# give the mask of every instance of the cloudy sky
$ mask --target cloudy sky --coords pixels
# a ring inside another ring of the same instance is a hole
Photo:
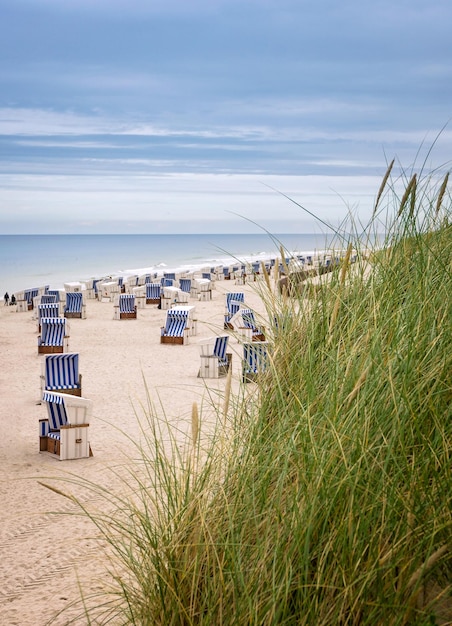
[[[0,231],[4,233],[68,233],[259,232],[254,222],[274,232],[313,232],[312,212],[331,225],[337,225],[349,214],[366,224],[388,162],[396,158],[395,176],[422,166],[443,173],[449,168],[452,155],[452,81],[452,0],[88,0],[0,0]],[[309,210],[304,211],[282,193]]]

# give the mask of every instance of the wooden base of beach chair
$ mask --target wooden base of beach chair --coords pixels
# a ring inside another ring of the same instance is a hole
[[[184,337],[163,336],[163,334],[160,339],[160,343],[163,344],[172,344],[183,345],[184,343]]]
[[[63,353],[64,351],[64,347],[62,346],[51,346],[41,345],[39,346],[38,347],[38,354],[54,354]]]
[[[80,312],[65,312],[64,317],[70,319],[68,318],[77,319],[82,319],[82,313]]]
[[[120,319],[137,319],[137,313],[135,312],[131,313],[120,313]]]
[[[242,377],[242,381],[245,383],[252,382],[256,382],[257,379],[259,375],[258,373],[248,373],[244,372]]]
[[[211,355],[201,355],[201,366],[198,372],[198,378],[219,378],[223,376],[227,375],[232,362],[232,353],[226,353],[227,365],[219,365],[218,361],[218,357]]]
[[[234,330],[234,329],[233,325],[227,322],[225,322],[224,325],[224,329],[227,330]]]
[[[265,335],[262,333],[257,334],[252,336],[252,341],[265,341]]]
[[[160,298],[147,298],[146,300],[146,304],[151,304],[160,305]]]
[[[33,310],[33,303],[30,304],[29,302],[27,305],[27,309],[28,311]]]
[[[82,397],[82,389],[80,388],[75,388],[71,389],[54,389],[50,390],[48,389],[45,391],[49,391],[59,393],[63,393],[67,395],[70,395],[78,397]]]
[[[80,424],[62,427],[67,432],[62,435],[63,439],[55,439],[51,437],[40,437],[40,451],[49,453],[56,456],[61,460],[73,460],[83,458],[92,457],[93,455],[90,443],[87,440],[88,430],[89,424]]]
[[[209,291],[200,291],[198,296],[198,300],[201,301],[211,301],[212,299],[212,294],[211,290],[207,290]]]
[[[50,453],[55,455],[60,456],[60,440],[47,437],[47,446],[46,451]]]

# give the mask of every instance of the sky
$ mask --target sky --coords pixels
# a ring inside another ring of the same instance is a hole
[[[452,140],[452,44],[450,33],[452,2],[448,0],[0,0],[0,234],[78,233],[154,233],[315,232],[349,223],[368,225],[380,183],[391,160],[396,159],[393,175],[394,188],[415,171],[433,172],[441,178],[450,167]]]

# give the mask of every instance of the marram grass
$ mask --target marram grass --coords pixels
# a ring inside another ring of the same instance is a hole
[[[142,461],[129,475],[130,496],[117,501],[111,515],[92,517],[109,543],[116,567],[111,595],[98,608],[95,623],[149,625],[384,625],[451,624],[452,368],[452,231],[446,185],[441,186],[439,205],[413,176],[400,202],[394,197],[385,246],[372,252],[369,263],[355,241],[357,260],[351,264],[351,244],[337,272],[318,284],[310,297],[278,295],[266,274],[260,286],[270,322],[271,367],[258,383],[244,386],[241,398],[232,397],[229,383],[218,413],[218,429],[205,445],[201,444],[203,423],[196,404],[192,412],[192,439],[182,451],[173,439],[170,454],[161,444],[157,416],[149,409],[147,444],[140,449]]]

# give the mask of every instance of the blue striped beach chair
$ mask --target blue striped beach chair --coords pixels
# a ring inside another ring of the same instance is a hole
[[[38,354],[44,354],[63,353],[68,347],[68,335],[66,335],[67,330],[65,318],[41,318],[41,335],[38,339]]]
[[[115,319],[137,319],[137,307],[135,301],[135,295],[131,294],[119,294],[119,305],[115,308],[120,310],[115,312]]]
[[[38,305],[37,309],[38,325],[38,332],[42,331],[41,330],[41,322],[42,318],[60,318],[59,307],[59,303],[50,303],[48,304],[42,304]]]
[[[225,294],[226,298],[226,306],[224,322],[224,329],[231,329],[230,321],[233,316],[237,313],[240,307],[244,302],[244,292],[231,292]]]
[[[39,288],[34,288],[32,289],[26,289],[24,292],[24,298],[27,302],[28,307],[28,311],[33,309],[34,298],[38,296],[39,292]]]
[[[146,283],[146,304],[160,304],[161,300],[161,283]]]
[[[245,343],[243,345],[242,374],[242,379],[244,383],[255,381],[257,376],[265,372],[268,368],[269,363],[268,354],[268,343],[264,341],[255,341],[257,342]]]
[[[41,297],[41,304],[49,304],[58,302],[57,293],[57,292],[52,293],[48,292],[47,294],[43,294]]]
[[[218,378],[221,376],[226,375],[231,365],[232,359],[232,353],[227,353],[227,349],[229,337],[227,336],[217,336],[213,342],[211,340],[205,341],[200,344],[201,352],[201,365],[198,373],[198,377],[207,378]]]
[[[180,286],[180,288],[183,292],[190,293],[191,291],[192,282],[191,279],[185,278],[181,278],[179,282]]]
[[[189,339],[188,317],[189,315],[188,311],[175,311],[170,308],[167,312],[166,322],[165,327],[161,327],[161,343],[180,344],[187,344]]]
[[[81,375],[79,372],[79,353],[68,353],[66,354],[56,354],[46,355],[43,365],[43,373],[42,377],[43,381],[43,392],[49,391],[61,392],[77,396],[82,396]]]
[[[245,334],[253,341],[265,341],[265,337],[264,330],[258,327],[255,320],[254,313],[251,309],[246,309],[244,308],[240,310],[240,314],[242,321],[243,326],[239,327],[239,331],[242,330],[249,331]]]
[[[83,298],[83,294],[80,292],[66,292],[66,304],[64,310],[64,316],[67,318],[79,318],[81,319],[85,317]]]
[[[76,459],[92,456],[91,448],[88,440],[89,432],[89,421],[93,404],[88,399],[67,394],[44,391],[42,399],[47,409],[47,419],[39,420],[39,436],[40,444],[38,449],[42,452],[50,452],[62,460]]]

